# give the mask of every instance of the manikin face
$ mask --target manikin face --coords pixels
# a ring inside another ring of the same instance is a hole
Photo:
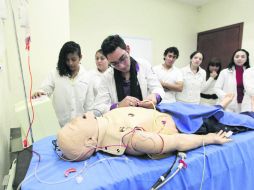
[[[72,73],[74,73],[78,71],[79,71],[80,62],[82,57],[79,57],[78,53],[76,52],[72,53],[67,54],[66,61],[67,66],[69,67]]]
[[[177,58],[177,56],[172,52],[168,52],[168,54],[164,57],[165,61],[165,65],[168,67],[172,67],[172,66]]]
[[[234,63],[239,66],[243,66],[244,64],[247,60],[247,56],[245,52],[243,51],[238,51],[234,56]]]
[[[202,54],[201,53],[197,53],[192,57],[191,61],[191,65],[195,67],[199,67],[202,62],[203,58]]]
[[[72,161],[78,161],[87,159],[95,152],[97,144],[98,138],[98,126],[97,121],[93,113],[92,112],[88,112],[82,117],[78,117],[73,119],[68,123],[58,132],[57,139],[59,147],[63,153],[65,157],[71,160]]]
[[[122,49],[119,47],[115,48],[117,49],[111,53],[107,55],[107,58],[109,62],[110,66],[122,72],[123,73],[128,73],[130,70],[130,59],[129,52],[129,48],[128,45],[126,50]]]
[[[107,58],[102,54],[103,53],[97,52],[95,56],[96,65],[98,70],[103,73],[103,72],[107,70],[108,66],[108,62]]]

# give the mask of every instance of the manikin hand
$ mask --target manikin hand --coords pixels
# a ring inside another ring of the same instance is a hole
[[[134,97],[130,96],[126,96],[120,103],[119,101],[118,107],[122,107],[135,106],[135,107],[138,106],[138,102],[140,102],[140,100]]]
[[[227,143],[233,140],[229,138],[228,138],[226,134],[228,133],[226,132],[225,132],[221,130],[222,131],[220,131],[217,133],[210,133],[204,136],[204,143],[207,144],[222,144]]]

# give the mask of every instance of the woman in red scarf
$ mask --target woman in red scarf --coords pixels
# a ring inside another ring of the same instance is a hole
[[[214,89],[219,99],[223,99],[224,95],[230,93],[234,93],[235,97],[231,103],[230,103],[226,109],[228,111],[239,113],[241,112],[241,106],[244,95],[243,74],[245,69],[249,68],[250,67],[249,60],[249,52],[244,49],[237,49],[233,54],[230,62],[227,68],[221,71],[220,75],[219,76],[215,85],[215,89]]]

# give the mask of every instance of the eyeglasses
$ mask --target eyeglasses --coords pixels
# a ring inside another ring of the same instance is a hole
[[[127,54],[123,54],[119,59],[118,61],[112,62],[109,63],[109,66],[113,68],[119,67],[120,64],[125,64],[123,63],[127,60],[128,56]]]

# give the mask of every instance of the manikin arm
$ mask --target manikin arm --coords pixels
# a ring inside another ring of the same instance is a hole
[[[233,140],[226,137],[226,132],[221,131],[217,134],[213,133],[210,133],[206,135],[184,134],[178,134],[180,133],[170,135],[160,134],[160,135],[155,133],[140,131],[136,131],[131,139],[128,144],[128,148],[126,149],[126,153],[134,155],[148,154],[152,154],[169,153],[175,151],[185,151],[197,148],[203,145],[203,142],[205,145],[212,144],[223,144]]]

